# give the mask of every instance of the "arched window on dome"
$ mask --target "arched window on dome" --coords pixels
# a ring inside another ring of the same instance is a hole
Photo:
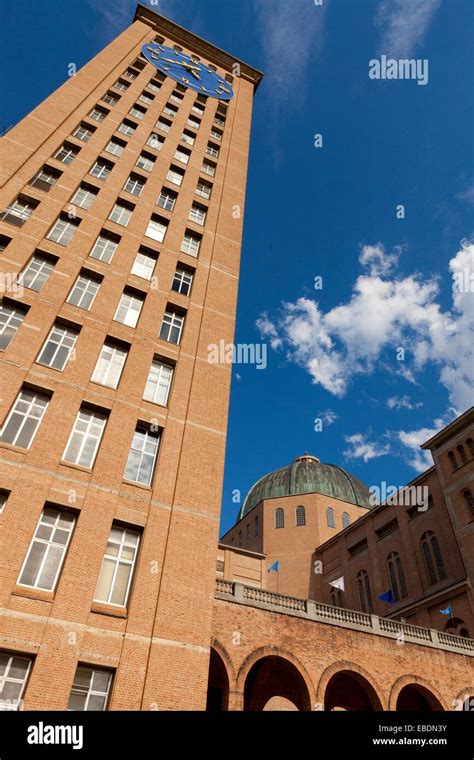
[[[327,526],[331,528],[335,528],[336,527],[334,510],[332,507],[327,507],[326,510],[326,516]]]
[[[466,464],[468,461],[466,453],[464,448],[461,444],[457,446],[457,451],[459,455],[460,459],[462,465]]]
[[[451,452],[448,452],[448,457],[452,467],[452,470],[455,471],[458,467],[456,457],[453,451],[449,451]]]
[[[465,489],[463,492],[463,497],[466,505],[470,513],[470,517],[474,519],[474,498],[471,491],[469,489]]]
[[[432,585],[447,577],[445,568],[437,538],[432,531],[428,531],[422,536],[421,543],[427,576],[429,581]]]
[[[342,515],[342,523],[344,529],[350,525],[350,516],[348,512],[343,512]]]
[[[284,512],[283,508],[277,508],[275,511],[275,528],[284,528]]]
[[[305,526],[306,524],[305,514],[305,510],[304,506],[300,505],[296,507],[295,514],[296,522],[296,526]]]
[[[389,554],[387,561],[387,567],[393,595],[395,602],[407,596],[407,591],[402,564],[399,554],[396,551]]]
[[[242,539],[242,531],[240,530],[238,534],[238,546],[241,547],[242,547],[243,544]]]
[[[474,442],[472,438],[468,438],[466,441],[467,446],[469,450],[471,457],[474,457]]]
[[[369,577],[367,572],[364,570],[360,570],[357,574],[357,581],[360,605],[362,611],[366,613],[372,613],[373,611],[372,600]]]

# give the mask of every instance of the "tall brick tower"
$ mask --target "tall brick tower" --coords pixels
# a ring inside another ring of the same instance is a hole
[[[1,410],[0,473],[0,703],[25,709],[204,709],[206,698],[216,557],[231,367],[207,362],[209,344],[233,341],[252,103],[261,73],[143,6],[139,6],[132,25],[1,139],[0,227],[2,287],[0,314]]]

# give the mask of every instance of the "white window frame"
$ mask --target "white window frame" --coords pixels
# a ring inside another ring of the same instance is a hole
[[[0,306],[0,340],[3,335],[13,331],[7,343],[0,348],[0,350],[6,350],[16,335],[23,322],[27,312],[24,308],[20,308],[20,305],[14,305],[7,303],[2,303]],[[0,345],[4,342],[0,341]]]
[[[31,670],[33,661],[31,657],[27,657],[20,653],[5,651],[0,651],[0,655],[8,658],[4,674],[0,676],[0,694],[2,694],[5,683],[20,683],[21,687],[19,695],[16,700],[15,712],[19,710],[22,702],[22,699]],[[27,660],[28,665],[25,672],[24,678],[20,679],[9,675],[14,658],[15,659]],[[6,699],[0,697],[0,711],[13,710],[11,705],[12,703]],[[8,705],[3,707],[2,708],[2,703]]]
[[[180,345],[184,327],[185,315],[174,311],[167,310],[164,315],[160,331],[160,339],[173,344],[174,345]],[[178,337],[177,341],[171,341],[170,338],[174,329],[178,329]],[[167,337],[163,337],[162,333],[166,325],[167,331]]]
[[[59,217],[54,224],[52,228],[48,231],[47,239],[60,245],[65,246],[69,244],[78,228],[78,224],[70,220],[67,221]],[[53,235],[57,229],[62,228],[58,237],[54,239]],[[63,242],[64,238],[66,242]]]
[[[62,456],[62,461],[71,464],[82,466],[91,469],[93,468],[108,419],[106,415],[100,412],[97,412],[86,407],[81,407],[78,412],[72,429]],[[78,453],[75,459],[67,459],[68,450],[73,440],[74,436],[79,436],[80,442]],[[90,439],[94,442],[93,452],[88,464],[84,464],[80,461],[82,457],[86,444]],[[80,419],[81,415],[87,415],[86,430],[76,430],[76,425],[80,422],[85,421]],[[99,429],[98,432],[91,433],[91,429],[93,425],[97,425]]]
[[[98,292],[100,288],[101,283],[100,281],[83,274],[79,274],[69,294],[66,302],[77,307],[88,311],[91,309]],[[84,281],[88,280],[84,288],[83,288],[79,303],[73,303],[70,299],[76,289],[76,288],[81,280]],[[89,306],[87,308],[81,305],[85,295],[89,293],[89,285],[97,286]]]
[[[174,373],[174,366],[165,362],[160,359],[154,359],[151,364],[144,391],[143,399],[151,403],[167,407]],[[160,393],[163,393],[163,398],[160,397]]]
[[[185,253],[196,258],[197,258],[200,250],[201,242],[201,238],[198,238],[195,234],[186,231],[181,245],[180,250]]]
[[[194,274],[183,268],[178,267],[175,272],[172,283],[172,291],[182,294],[181,285],[185,284],[189,286],[187,293],[183,293],[188,298],[191,290],[193,279],[193,275]],[[176,281],[179,281],[180,288],[175,288],[174,285]]]
[[[152,171],[155,165],[155,161],[148,157],[143,154],[140,154],[135,165],[145,171],[150,172]],[[143,182],[145,181],[143,177]]]
[[[117,202],[112,209],[108,218],[111,221],[124,227],[128,226],[128,224],[132,215],[133,211],[129,206],[123,203]]]
[[[146,486],[150,486],[153,480],[157,459],[161,436],[159,431],[152,431],[151,428],[138,424],[134,432],[123,477],[127,482],[137,483]],[[148,479],[139,479],[143,463],[146,460],[151,461],[152,465],[150,471]],[[126,473],[135,458],[135,454],[139,455],[138,465],[134,478]]]
[[[125,149],[125,147],[117,141],[112,138],[107,145],[105,149],[105,152],[118,157],[122,155]]]
[[[11,445],[18,446],[17,442],[23,430],[26,421],[30,419],[36,420],[36,425],[27,446],[20,446],[26,450],[30,449],[49,405],[50,400],[50,396],[43,393],[34,391],[27,388],[22,388],[18,394],[10,410],[0,431],[0,440],[3,440],[4,433],[14,415],[20,418],[20,422],[13,440],[6,442]],[[17,411],[17,406],[21,403],[26,403],[27,407],[26,411]],[[30,396],[30,400],[21,397]],[[35,410],[35,415],[31,414],[31,410]]]
[[[104,234],[99,234],[89,255],[90,257],[107,263],[111,262],[116,251],[119,243],[115,240]],[[101,255],[95,255],[98,251]]]
[[[124,291],[121,295],[121,297],[115,313],[114,320],[132,328],[136,328],[144,303],[144,298],[140,298],[134,294]],[[118,318],[119,312],[125,308],[125,319],[123,320]],[[132,306],[139,306],[139,308],[132,308]],[[127,305],[126,302],[128,298],[129,303]],[[132,316],[137,318],[132,319]]]
[[[184,174],[177,172],[170,167],[168,170],[166,177],[166,181],[167,181],[179,187],[181,186],[184,178]]]
[[[189,220],[201,226],[204,226],[206,220],[207,214],[207,208],[199,206],[196,204],[192,204],[191,208],[189,212],[189,217],[188,215]]]
[[[104,706],[102,711],[106,711],[107,709],[110,696],[110,691],[113,680],[113,673],[107,669],[90,666],[79,663],[77,667],[69,698],[69,702],[73,694],[87,695],[84,705],[84,711],[88,711],[88,707],[90,699],[92,696],[104,697]],[[89,685],[86,692],[83,687],[75,683],[79,669],[90,670],[91,674]],[[104,692],[93,688],[94,678],[96,673],[108,675],[107,690]],[[76,711],[69,707],[69,703],[68,704],[67,711]]]
[[[33,588],[46,591],[55,591],[63,567],[66,554],[74,529],[76,522],[76,517],[65,511],[49,507],[45,507],[42,512],[39,520],[17,579],[17,585],[28,588]],[[27,567],[29,558],[33,550],[34,544],[46,544],[47,548],[36,572],[35,582],[32,584],[20,582],[22,577]],[[63,551],[57,566],[53,581],[51,587],[39,585],[39,581],[47,563],[52,548],[59,548]],[[56,542],[52,539],[55,534],[56,530],[63,530],[68,534],[66,543]],[[36,534],[45,526],[52,529],[51,536],[48,540]],[[51,512],[56,512],[56,516],[53,523],[44,521],[45,513],[48,509]],[[65,514],[72,517],[68,527],[61,526],[59,523]]]
[[[107,162],[100,158],[96,160],[89,173],[90,175],[95,177],[100,180],[107,180],[114,166],[110,166]],[[100,170],[98,173],[93,171],[100,166]]]
[[[56,322],[53,326],[37,357],[36,362],[44,366],[61,371],[64,370],[75,347],[79,334],[79,330],[67,326]],[[42,361],[42,356],[50,343],[55,345],[54,354],[49,362]],[[59,353],[62,348],[69,349],[62,363],[57,367],[54,363]]]
[[[36,292],[40,292],[48,280],[50,275],[54,271],[55,264],[53,261],[39,254],[33,254],[33,256],[19,275],[18,282],[21,285]],[[28,284],[25,283],[26,276],[31,268],[34,274]],[[40,287],[33,287],[39,279],[40,281]]]
[[[128,355],[128,350],[106,340],[103,345],[91,378],[91,382],[114,389],[118,387]]]
[[[145,236],[155,240],[159,242],[163,242],[168,228],[167,226],[158,221],[151,219],[149,223],[145,232]]]
[[[76,206],[79,208],[90,209],[98,195],[98,191],[94,193],[90,190],[81,186],[79,186],[70,202],[71,204]],[[78,203],[78,195],[80,201]],[[82,201],[88,201],[85,203]]]
[[[97,583],[96,590],[94,594],[94,601],[99,603],[106,604],[117,607],[127,607],[131,584],[134,576],[137,557],[140,544],[140,535],[139,531],[135,531],[127,528],[123,528],[113,522],[111,531],[108,539],[108,543],[114,543],[118,548],[117,554],[108,554],[106,546],[103,558],[102,564]],[[130,569],[124,601],[120,604],[109,601],[112,597],[117,576],[118,569],[121,564],[128,565]],[[106,559],[115,565],[107,595],[107,599],[100,599],[96,596],[104,565]],[[124,547],[133,548],[134,552],[133,560],[121,557],[121,554]],[[120,541],[112,541],[111,536],[113,530],[122,532]],[[136,536],[136,543],[127,543],[127,533]]]
[[[132,266],[131,273],[132,274],[146,280],[150,281],[153,275],[153,272],[157,262],[157,258],[149,254],[139,250],[137,253],[135,260]],[[144,262],[139,260],[140,257],[152,263],[151,267]]]

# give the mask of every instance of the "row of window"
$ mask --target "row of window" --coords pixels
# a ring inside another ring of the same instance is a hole
[[[452,467],[453,472],[464,465],[468,463],[468,457],[465,450],[464,446],[460,444],[456,447],[456,451],[452,450],[448,452],[448,457]],[[474,439],[468,437],[465,442],[471,458],[474,458]]]
[[[32,389],[24,386],[20,391],[8,415],[0,432],[0,442],[26,449],[30,448],[51,400],[52,393]],[[110,413],[108,409],[100,409],[83,404],[79,410],[62,456],[61,461],[91,469],[94,464]],[[161,431],[156,424],[138,422],[132,440],[123,476],[124,480],[150,486],[153,478],[161,435]],[[167,397],[173,368],[158,362],[152,365],[145,392],[150,399]],[[120,372],[120,361],[107,346],[98,363],[97,371],[102,378],[107,377],[111,380]]]
[[[28,311],[29,307],[14,301],[9,301],[4,299],[0,306],[0,350],[5,350],[9,345],[19,329]],[[113,320],[132,328],[136,328],[145,300],[146,295],[140,291],[127,287],[122,292]],[[86,310],[90,310],[101,284],[101,280],[83,270],[79,275],[68,297],[66,302]],[[180,344],[184,328],[186,310],[169,303],[164,314],[159,334],[160,339],[176,345]],[[193,277],[192,272],[178,267],[174,276],[172,286],[173,290],[188,295]],[[68,326],[59,321],[53,328],[52,332],[64,336],[65,345],[74,344],[81,326]],[[47,343],[52,340],[50,334]]]
[[[103,711],[107,708],[113,677],[113,672],[108,670],[89,666],[81,663],[77,667],[69,698],[67,710],[72,711]],[[24,656],[0,651],[0,711],[20,709],[27,682],[33,666],[33,657]]]
[[[447,578],[446,570],[436,535],[432,531],[428,531],[422,535],[420,544],[426,576],[429,585],[433,585]],[[387,556],[386,565],[391,589],[395,603],[408,596],[408,592],[402,562],[398,552],[392,552]],[[356,577],[360,607],[363,612],[373,613],[373,606],[370,579],[366,570],[362,569],[358,572]],[[333,589],[330,596],[332,605],[344,607],[344,596],[341,589]]]
[[[295,508],[295,526],[306,526],[306,521],[305,508],[301,504]],[[275,510],[274,519],[274,527],[278,529],[285,527],[285,513],[284,509],[279,507]],[[331,506],[326,509],[326,517],[327,527],[336,528],[335,511]],[[350,523],[350,515],[346,512],[342,512],[342,522],[343,528],[348,527]],[[246,544],[249,544],[251,540],[251,528],[250,523],[247,523],[245,528]],[[254,536],[259,536],[259,516],[257,515],[254,520]],[[238,534],[238,546],[243,547],[243,532],[241,529]],[[235,538],[231,538],[231,543],[235,544]]]

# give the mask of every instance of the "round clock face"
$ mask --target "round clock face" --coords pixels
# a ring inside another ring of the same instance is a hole
[[[230,100],[234,94],[233,88],[214,71],[204,64],[193,62],[189,56],[183,53],[177,52],[173,49],[156,43],[147,43],[142,46],[142,53],[146,59],[165,75],[170,77],[188,88],[200,93],[223,100]]]

